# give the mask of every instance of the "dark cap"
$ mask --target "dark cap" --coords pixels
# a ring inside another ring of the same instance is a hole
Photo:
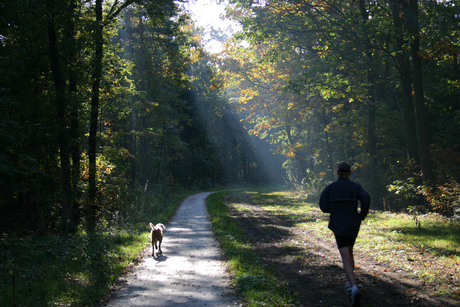
[[[342,163],[338,164],[338,171],[344,173],[351,172],[351,166],[346,162],[340,162]]]

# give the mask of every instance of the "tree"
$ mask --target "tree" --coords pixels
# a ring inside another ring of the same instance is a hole
[[[55,20],[56,16],[56,8],[54,0],[47,0],[46,3],[49,15],[48,20],[48,33],[49,49],[51,64],[51,68],[54,82],[56,99],[56,108],[57,128],[59,144],[61,178],[60,178],[62,202],[62,223],[64,229],[69,230],[72,219],[71,177],[70,162],[70,139],[68,130],[67,111],[68,104],[66,97],[65,83],[61,61],[59,54]]]
[[[414,105],[412,97],[412,90],[411,71],[408,51],[407,53],[404,47],[405,43],[403,28],[400,11],[400,5],[394,2],[389,2],[389,4],[393,21],[395,48],[394,52],[396,61],[397,69],[399,73],[401,82],[401,90],[405,128],[406,141],[407,147],[407,157],[409,161],[414,159],[417,163],[420,161],[418,149],[418,144],[415,119],[414,110]]]
[[[400,1],[403,16],[410,35],[411,35],[410,46],[412,60],[413,80],[415,107],[417,122],[418,139],[420,159],[422,167],[424,181],[428,182],[432,182],[434,179],[428,136],[427,131],[425,110],[423,77],[422,60],[420,53],[420,38],[418,4],[417,0],[410,0],[409,2],[405,1]]]

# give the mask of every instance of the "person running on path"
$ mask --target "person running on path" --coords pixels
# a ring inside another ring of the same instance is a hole
[[[354,262],[353,249],[359,230],[362,220],[364,220],[369,211],[371,199],[369,195],[361,186],[361,185],[350,180],[351,168],[348,163],[343,162],[338,165],[337,175],[338,179],[330,184],[322,191],[319,204],[323,213],[330,213],[330,218],[328,228],[334,233],[339,251],[343,262],[343,265],[348,281],[346,285],[347,292],[351,292],[352,300],[352,306],[359,306],[360,301],[362,294],[355,281],[354,272],[355,264]],[[360,210],[358,213],[358,200],[360,203]]]

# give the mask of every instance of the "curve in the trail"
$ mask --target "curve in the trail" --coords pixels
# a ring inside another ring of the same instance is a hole
[[[229,284],[230,276],[226,271],[225,263],[223,262],[220,247],[213,233],[205,202],[210,192],[193,195],[185,199],[178,209],[170,223],[166,225],[166,229],[162,247],[163,255],[153,258],[150,249],[145,250],[145,259],[127,278],[126,286],[114,293],[115,299],[105,305],[113,307],[146,306],[239,306],[238,299],[234,296]],[[151,221],[155,224],[163,221]]]

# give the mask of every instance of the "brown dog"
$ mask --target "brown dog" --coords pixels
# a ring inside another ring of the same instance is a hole
[[[162,254],[161,246],[163,238],[163,232],[166,228],[163,224],[159,223],[154,226],[151,222],[149,224],[151,228],[151,234],[152,254],[153,258],[155,255],[155,249],[159,249],[157,254],[160,255]],[[157,242],[159,243],[157,248]]]

